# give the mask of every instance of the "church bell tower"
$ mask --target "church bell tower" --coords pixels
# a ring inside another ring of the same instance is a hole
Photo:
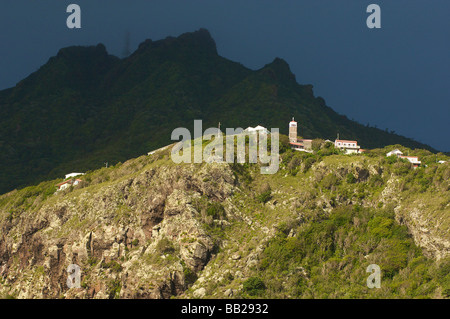
[[[296,143],[297,141],[297,122],[296,122],[293,117],[292,120],[289,124],[289,141],[292,143]]]

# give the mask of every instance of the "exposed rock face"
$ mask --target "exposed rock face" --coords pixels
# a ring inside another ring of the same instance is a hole
[[[161,166],[143,171],[134,177],[119,181],[98,189],[81,189],[66,196],[59,196],[57,200],[47,203],[36,211],[23,213],[19,218],[2,222],[0,246],[0,275],[5,278],[0,290],[15,291],[18,298],[57,298],[63,295],[72,298],[168,298],[173,295],[178,295],[186,289],[184,269],[189,269],[194,273],[202,270],[210,258],[214,245],[213,241],[203,228],[198,217],[200,213],[193,205],[193,200],[206,196],[211,201],[224,199],[230,196],[235,186],[235,179],[228,165],[208,164],[200,168],[188,165],[180,166]],[[79,264],[82,273],[81,288],[68,289],[66,282],[68,276],[67,267],[71,264]]]
[[[407,226],[414,239],[415,243],[423,249],[424,254],[431,258],[439,260],[450,255],[450,241],[448,238],[448,230],[440,223],[446,216],[430,216],[435,208],[428,204],[428,205],[419,199],[412,202],[405,203],[401,195],[401,183],[398,178],[392,177],[387,182],[387,184],[382,192],[380,201],[386,204],[393,203],[396,216],[398,222]],[[446,204],[447,211],[450,210],[450,204]]]
[[[423,215],[423,205],[418,204],[419,207],[412,208],[411,210],[405,209],[400,205],[396,207],[397,219],[399,222],[407,225],[409,230],[413,236],[416,244],[422,248],[425,255],[438,260],[450,255],[450,241],[444,236],[439,236],[440,225],[434,220]]]

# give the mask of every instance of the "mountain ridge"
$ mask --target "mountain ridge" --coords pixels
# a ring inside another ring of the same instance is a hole
[[[61,175],[72,170],[83,171],[100,167],[107,161],[111,164],[144,154],[148,151],[169,144],[171,131],[178,126],[192,128],[194,119],[203,119],[205,127],[216,126],[220,120],[223,127],[243,127],[261,124],[268,127],[279,127],[281,133],[287,133],[287,123],[294,116],[300,124],[299,135],[310,138],[334,138],[338,132],[343,138],[358,139],[362,146],[371,148],[394,144],[400,144],[413,148],[423,148],[436,151],[429,146],[404,137],[354,122],[332,110],[321,97],[314,96],[313,86],[298,84],[286,61],[278,57],[260,69],[254,71],[218,55],[215,42],[206,28],[156,41],[146,40],[128,57],[120,59],[109,54],[103,44],[88,47],[74,46],[62,49],[37,71],[18,83],[15,87],[0,92],[0,193]]]

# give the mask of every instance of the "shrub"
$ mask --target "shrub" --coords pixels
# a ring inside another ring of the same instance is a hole
[[[121,265],[115,261],[113,259],[112,261],[106,262],[102,262],[102,268],[110,269],[114,272],[119,272],[123,269]]]
[[[408,261],[408,255],[410,255],[412,251],[411,243],[407,241],[403,240],[395,239],[383,239],[377,248],[377,252],[381,252],[380,256],[377,261],[382,270],[383,276],[386,278],[392,278],[401,269],[406,268]]]
[[[324,178],[322,181],[322,186],[326,188],[326,189],[330,189],[333,187],[331,186],[336,186],[340,184],[340,181],[337,176],[331,173],[324,177]]]
[[[289,139],[288,136],[280,134],[279,137],[279,150],[280,154],[281,154],[291,149],[291,147],[289,143]]]
[[[368,223],[370,234],[378,238],[388,238],[392,237],[393,233],[392,234],[392,229],[394,225],[394,221],[393,219],[377,216]]]
[[[118,299],[120,296],[121,286],[122,288],[121,282],[118,280],[110,280],[107,284],[109,299]]]
[[[198,278],[195,272],[190,269],[191,268],[186,267],[183,269],[184,279],[185,277],[185,282],[186,286],[189,286],[193,284],[197,279]]]
[[[214,219],[220,219],[225,217],[225,210],[223,206],[219,203],[217,202],[216,202],[208,204],[206,211],[206,214]]]
[[[383,184],[383,180],[381,176],[379,175],[371,175],[370,179],[369,180],[369,184],[372,186],[382,186]]]
[[[339,154],[339,150],[335,148],[333,143],[323,141],[323,142],[321,145],[320,149],[317,153],[321,156],[328,156],[332,155]]]
[[[248,294],[251,296],[256,296],[260,295],[265,291],[266,287],[264,283],[260,278],[256,277],[250,277],[250,278],[246,280],[243,284],[243,290]]]
[[[388,157],[387,156],[385,161],[389,164],[393,164],[396,163],[398,159],[396,155],[392,155]]]
[[[270,185],[266,183],[266,184],[263,185],[259,194],[257,197],[257,200],[265,204],[267,202],[271,199],[271,190]]]
[[[139,244],[139,240],[137,239],[135,239],[131,242],[132,246],[138,246]]]
[[[291,173],[291,174],[295,172],[296,168],[301,165],[302,161],[302,159],[298,154],[294,155],[287,166],[287,167]]]
[[[173,253],[175,252],[175,248],[170,240],[165,237],[161,239],[156,246],[156,250],[161,254],[168,254]]]
[[[439,266],[437,273],[437,279],[440,284],[442,287],[442,294],[445,298],[449,298],[450,296],[450,259],[448,258],[441,262]]]
[[[347,183],[352,184],[356,182],[356,178],[355,177],[352,173],[348,173],[347,176],[346,181],[347,179]]]
[[[399,160],[398,162],[393,165],[394,171],[395,174],[399,176],[403,176],[408,174],[410,172],[411,168],[411,163],[406,160]]]
[[[89,257],[87,261],[87,262],[90,266],[94,266],[99,262],[98,259],[97,259],[94,257]]]
[[[245,184],[249,184],[251,183],[253,179],[250,172],[250,168],[249,163],[239,164],[241,163],[234,163],[230,164],[230,166],[233,171],[236,178],[240,181],[244,182]]]
[[[314,156],[310,156],[306,158],[303,163],[304,163],[304,165],[303,172],[307,172],[308,169],[312,167],[312,166],[316,161],[316,157]]]
[[[320,150],[321,148],[322,150],[323,144],[325,144],[325,141],[322,139],[314,139],[311,144],[312,150],[316,151],[316,152]]]

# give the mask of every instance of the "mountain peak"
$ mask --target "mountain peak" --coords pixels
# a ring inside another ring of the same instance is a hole
[[[100,43],[95,46],[71,46],[64,48],[60,49],[58,52],[57,57],[62,58],[74,58],[89,57],[96,56],[106,58],[108,55],[106,48],[103,44]]]
[[[41,68],[17,84],[17,88],[34,87],[33,96],[45,95],[50,92],[60,92],[64,87],[74,89],[88,90],[95,89],[98,82],[114,65],[118,58],[108,54],[107,50],[103,44],[98,44],[94,46],[70,46],[59,50],[56,56],[51,57]]]
[[[199,30],[192,32],[185,33],[179,36],[177,39],[185,43],[188,43],[194,46],[210,52],[216,54],[217,52],[216,44],[209,31],[204,28],[200,28]]]
[[[295,75],[292,72],[289,65],[284,59],[277,57],[270,63],[265,65],[261,70],[262,73],[270,75],[273,78],[284,81],[286,80],[289,81],[296,81]]]
[[[182,39],[186,39],[184,38],[190,39],[203,40],[201,41],[209,42],[215,46],[215,42],[210,33],[207,29],[203,28],[199,28],[201,29],[191,32],[187,32],[182,34],[177,38]]]
[[[148,39],[141,43],[138,50],[142,50],[176,46],[190,47],[214,54],[217,54],[216,44],[209,31],[204,28],[200,28],[198,31],[184,33],[177,37],[170,36],[165,38],[161,40],[155,41]]]

